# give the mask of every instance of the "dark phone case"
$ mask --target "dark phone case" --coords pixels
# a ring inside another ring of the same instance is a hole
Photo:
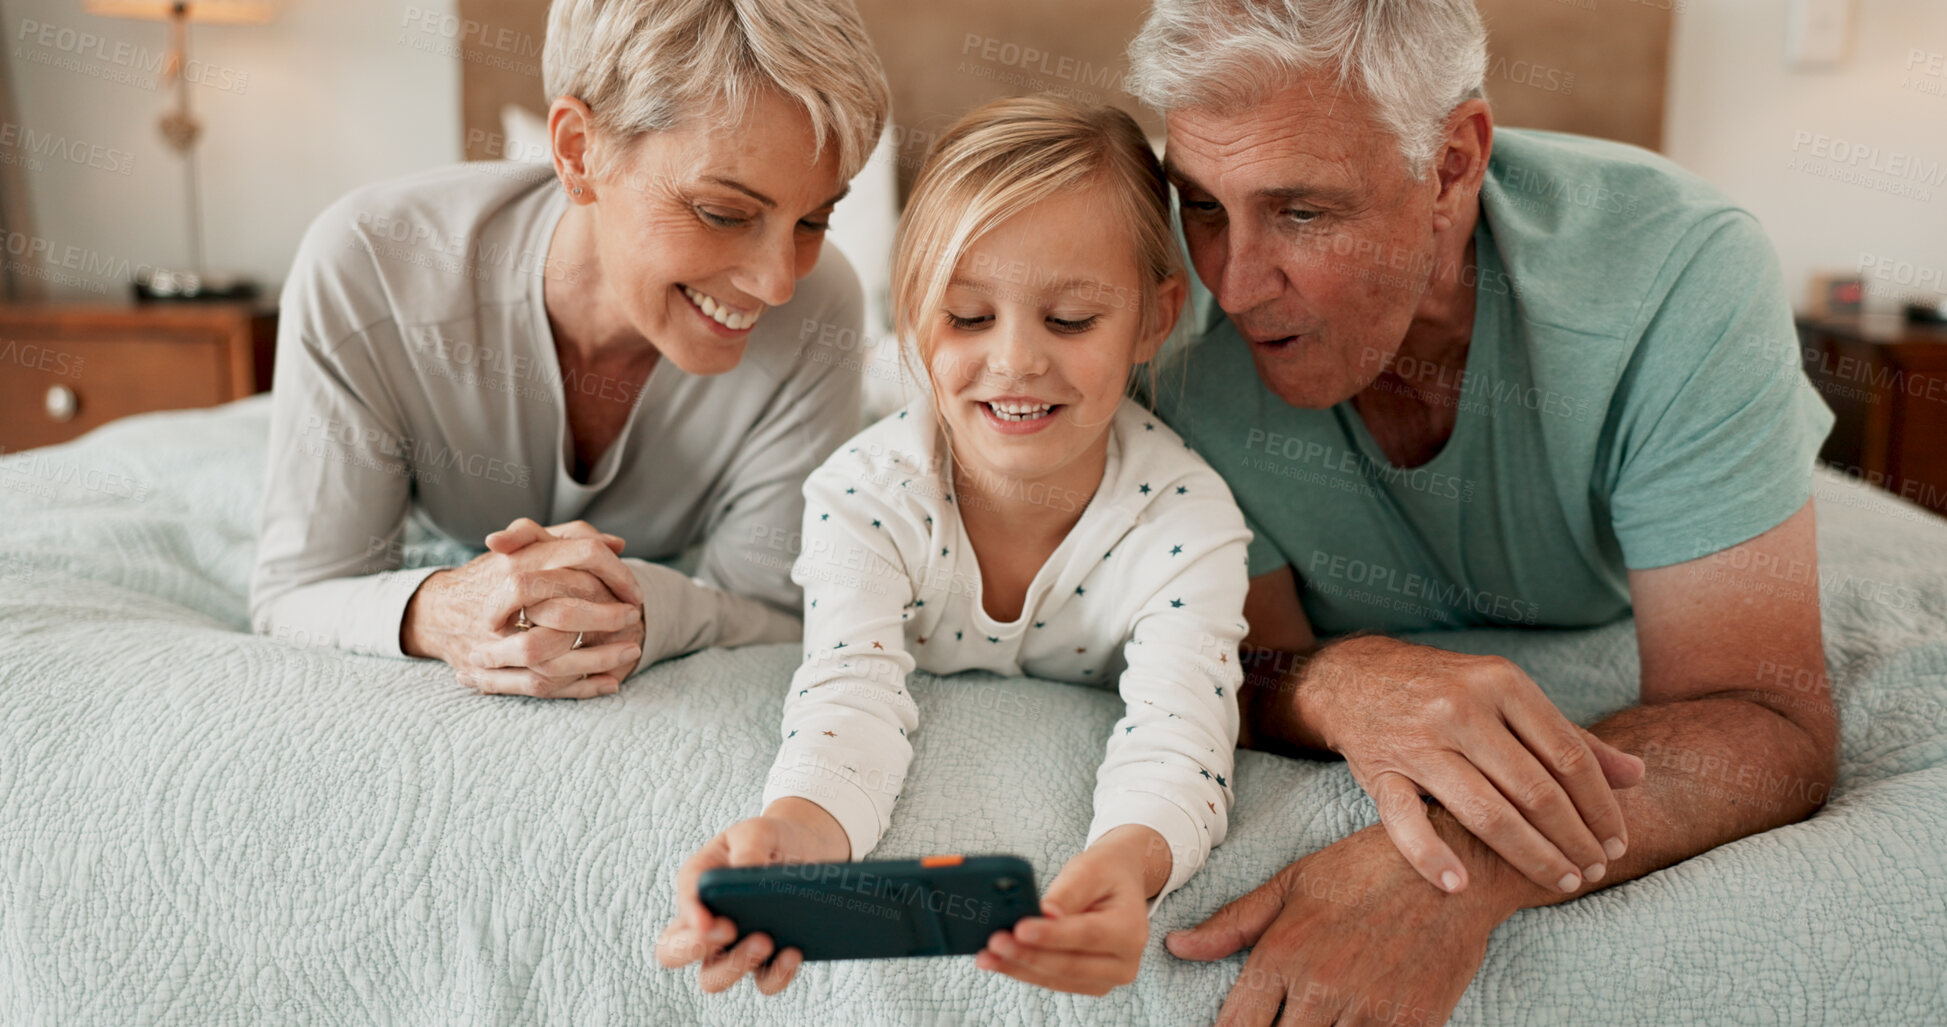
[[[917,860],[795,864],[711,869],[699,876],[699,898],[710,910],[735,922],[741,937],[760,932],[770,935],[776,951],[796,946],[807,960],[827,960],[973,954],[984,948],[990,935],[1040,911],[1031,865],[1017,856],[933,856]]]

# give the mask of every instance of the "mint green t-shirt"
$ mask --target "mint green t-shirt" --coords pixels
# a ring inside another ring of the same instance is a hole
[[[1247,345],[1214,304],[1196,332],[1159,361],[1156,410],[1226,479],[1255,535],[1249,551],[1252,576],[1292,565],[1310,623],[1323,636],[1364,629],[1399,632],[1479,625],[1592,626],[1624,617],[1630,610],[1626,571],[1680,563],[1744,542],[1781,523],[1811,496],[1814,459],[1833,417],[1801,371],[1792,315],[1774,253],[1755,220],[1700,179],[1639,148],[1565,134],[1499,129],[1481,195],[1482,217],[1476,230],[1476,313],[1453,434],[1435,458],[1410,470],[1390,465],[1349,400],[1322,411],[1289,406],[1259,381]]]

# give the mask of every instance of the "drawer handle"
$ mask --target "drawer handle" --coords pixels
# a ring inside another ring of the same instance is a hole
[[[54,385],[48,389],[44,402],[45,412],[50,419],[56,422],[68,422],[76,416],[79,406],[79,396],[67,385]]]

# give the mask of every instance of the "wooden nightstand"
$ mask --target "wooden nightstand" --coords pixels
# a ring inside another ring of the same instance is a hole
[[[1913,324],[1889,341],[1864,338],[1857,318],[1800,318],[1798,323],[1807,374],[1837,417],[1820,455],[1829,464],[1934,511],[1947,514],[1947,326]]]
[[[268,390],[275,342],[275,312],[244,302],[82,306],[51,303],[0,307],[0,449],[8,452],[66,441],[111,420],[139,412],[209,406]]]

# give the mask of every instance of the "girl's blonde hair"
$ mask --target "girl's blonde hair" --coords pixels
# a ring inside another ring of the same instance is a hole
[[[1126,226],[1141,279],[1140,332],[1154,331],[1160,316],[1157,286],[1183,270],[1172,231],[1168,188],[1157,158],[1131,115],[1109,106],[1084,106],[1045,94],[994,100],[966,114],[933,144],[918,172],[897,232],[892,264],[891,303],[896,338],[902,341],[901,357],[916,359],[915,381],[928,382],[932,339],[950,279],[969,245],[1007,219],[1062,191],[1088,184],[1105,185],[1118,222]]]

